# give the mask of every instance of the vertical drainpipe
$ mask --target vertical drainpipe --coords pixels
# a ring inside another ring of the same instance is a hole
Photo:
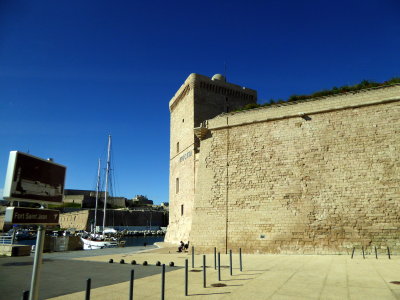
[[[196,192],[196,159],[195,157],[196,153],[195,148],[195,144],[194,142],[193,151],[193,190],[192,207],[192,211],[191,216],[192,214],[190,229],[188,239],[188,241],[191,240],[190,234],[191,234],[193,222],[193,218],[195,207],[195,202],[194,204]]]
[[[195,206],[194,200],[195,202],[196,188],[196,163],[195,159],[196,149],[196,137],[194,134],[194,140],[193,147],[192,151],[193,151],[192,155],[193,159],[193,193],[192,197],[191,202],[192,207],[191,208],[192,212],[191,213],[192,217],[191,218],[190,231],[189,231],[187,239],[188,239],[188,243],[191,239],[191,234],[193,222],[193,218]],[[195,99],[196,94],[195,96],[196,87],[194,83],[193,82],[193,86],[191,88],[193,93],[193,97],[191,98]],[[193,100],[193,107],[195,110],[195,100]],[[190,89],[188,93],[189,95],[190,91]],[[194,114],[195,116],[195,111]]]
[[[228,157],[229,151],[229,124],[228,115],[226,118],[227,132],[226,151],[226,221],[225,243],[225,252],[227,255],[228,247],[228,201],[229,203],[228,194],[229,190],[228,190],[229,170],[228,171],[229,163],[229,159],[228,161],[229,155]]]

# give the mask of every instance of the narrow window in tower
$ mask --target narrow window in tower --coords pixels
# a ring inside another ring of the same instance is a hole
[[[177,153],[179,153],[179,142],[177,142],[176,147]]]
[[[176,178],[176,193],[179,193],[179,178]]]
[[[182,203],[181,208],[181,216],[183,216],[184,210],[184,206]]]

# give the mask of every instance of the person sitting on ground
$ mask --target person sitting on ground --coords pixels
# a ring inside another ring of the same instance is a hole
[[[184,248],[184,244],[183,241],[180,241],[180,246],[178,247],[178,251],[176,252],[182,252]]]

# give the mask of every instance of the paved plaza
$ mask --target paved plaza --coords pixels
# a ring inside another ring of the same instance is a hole
[[[42,277],[46,279],[46,272],[64,274],[49,286],[43,278],[42,290],[50,289],[54,292],[59,287],[58,296],[46,297],[47,290],[41,293],[41,299],[64,300],[85,299],[85,284],[84,280],[89,273],[93,273],[92,282],[91,299],[129,299],[129,276],[131,268],[135,269],[134,299],[161,299],[161,267],[154,266],[158,260],[168,265],[172,260],[176,267],[167,267],[165,282],[165,299],[337,299],[400,299],[400,278],[400,257],[395,255],[390,258],[382,254],[376,259],[374,255],[367,255],[365,259],[357,252],[352,260],[350,255],[263,255],[257,254],[243,255],[243,272],[239,271],[239,258],[236,252],[233,256],[233,273],[231,277],[229,266],[229,255],[221,254],[221,281],[218,281],[218,272],[214,268],[214,254],[206,255],[206,288],[203,287],[202,255],[195,255],[195,268],[192,269],[191,253],[176,253],[176,246],[160,243],[164,248],[143,250],[124,248],[123,254],[120,250],[102,255],[80,257],[57,259],[56,255],[46,254]],[[189,259],[189,295],[185,297],[184,282],[184,269],[185,259]],[[1,258],[0,263],[1,272],[9,267],[2,266],[13,258]],[[45,267],[55,263],[59,264],[57,268],[52,270]],[[128,263],[135,259],[140,265],[133,266]],[[141,265],[145,259],[150,264],[146,267]],[[128,264],[122,265],[118,263],[123,258]],[[116,263],[111,264],[107,263],[111,257]],[[222,287],[211,286],[222,282]],[[17,298],[0,298],[1,299],[20,299],[20,293]],[[14,270],[14,276],[18,275],[19,270]]]

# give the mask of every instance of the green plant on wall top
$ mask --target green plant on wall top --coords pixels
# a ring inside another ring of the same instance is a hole
[[[263,104],[254,103],[248,104],[242,108],[236,111],[242,111],[271,105],[276,104],[287,102],[299,101],[303,100],[316,98],[325,96],[329,96],[344,93],[357,91],[365,89],[379,87],[384,86],[388,86],[396,84],[400,84],[400,77],[396,77],[389,80],[385,81],[381,83],[376,82],[367,80],[364,80],[357,84],[349,86],[347,85],[340,87],[334,87],[330,90],[326,90],[318,91],[308,95],[292,95],[285,101],[281,99],[275,100],[271,99],[267,102]]]

